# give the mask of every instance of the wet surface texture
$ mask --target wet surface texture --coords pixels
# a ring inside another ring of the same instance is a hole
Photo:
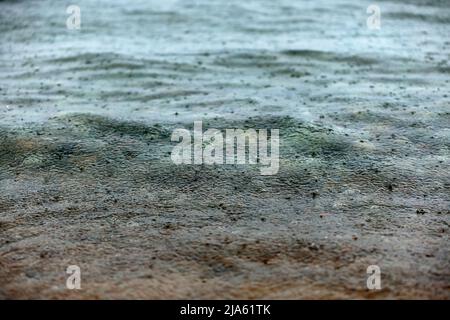
[[[369,30],[366,25],[368,3],[353,1],[202,1],[136,1],[125,5],[118,1],[77,1],[81,9],[81,30],[67,30],[65,6],[54,1],[0,1],[0,298],[450,298],[449,248],[450,198],[450,65],[450,9],[445,1],[380,1],[382,30]],[[203,128],[280,129],[280,169],[276,176],[260,176],[259,166],[177,166],[171,162],[171,134],[175,128],[192,128],[193,120],[203,120]],[[67,265],[81,266],[83,290],[72,291],[65,288]],[[381,266],[382,291],[368,291],[366,285],[368,265]]]

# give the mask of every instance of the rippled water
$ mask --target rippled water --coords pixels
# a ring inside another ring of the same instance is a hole
[[[0,298],[419,298],[449,298],[450,152],[450,8],[447,0],[377,1],[381,11],[381,30],[370,30],[366,25],[368,1],[268,1],[257,0],[201,1],[75,1],[81,9],[81,30],[66,29],[66,2],[44,1],[0,1]],[[261,177],[257,168],[249,166],[176,166],[170,161],[170,133],[177,127],[191,128],[194,120],[204,120],[204,127],[281,129],[280,168],[278,175]],[[68,263],[81,265],[84,291],[67,291],[61,278]],[[382,291],[369,292],[365,285],[366,267],[378,263],[383,273]]]
[[[314,120],[318,113],[358,107],[372,107],[383,101],[423,107],[424,103],[433,99],[433,108],[442,110],[449,101],[442,96],[449,86],[448,73],[450,10],[446,1],[410,1],[408,5],[398,1],[381,1],[381,30],[369,30],[366,25],[368,1],[168,1],[80,1],[76,3],[81,9],[81,30],[66,30],[66,6],[52,1],[4,1],[0,3],[1,79],[2,124],[15,125],[22,121],[42,121],[49,117],[71,112],[87,112],[151,122],[189,120],[216,116],[241,117],[258,114],[290,115],[305,120]]]

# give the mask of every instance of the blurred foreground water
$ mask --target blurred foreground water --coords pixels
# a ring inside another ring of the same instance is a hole
[[[366,24],[368,1],[114,1],[76,1],[81,10],[81,30],[66,29],[66,3],[57,1],[0,1],[0,297],[15,298],[449,298],[450,128],[449,70],[450,42],[450,9],[447,1],[377,1],[381,11],[381,30],[369,30]],[[191,128],[194,120],[204,120],[204,128],[258,128],[281,129],[280,170],[277,176],[262,177],[255,166],[175,166],[170,159],[172,130],[178,127]],[[65,289],[65,268],[72,263],[81,266],[83,292]],[[366,289],[366,267],[376,264],[381,268],[383,290],[374,292]]]

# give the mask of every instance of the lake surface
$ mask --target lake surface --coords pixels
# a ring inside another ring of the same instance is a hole
[[[450,8],[447,1],[377,1],[381,14],[380,30],[372,30],[366,25],[368,1],[255,1],[173,1],[75,1],[81,10],[81,29],[72,31],[65,26],[68,15],[64,1],[0,1],[0,298],[295,298],[449,298],[450,150]],[[203,128],[280,129],[280,171],[274,176],[260,176],[258,166],[177,166],[170,160],[172,131],[177,128],[191,129],[194,121],[203,120]],[[83,291],[66,290],[64,277],[67,265],[80,265]],[[372,292],[366,288],[367,266],[379,265],[382,275],[382,290]]]

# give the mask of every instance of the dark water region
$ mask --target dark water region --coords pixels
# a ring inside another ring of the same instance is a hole
[[[450,8],[447,1],[377,1],[381,11],[381,28],[373,31],[366,26],[368,1],[233,1],[76,1],[81,10],[81,30],[67,30],[66,2],[44,1],[0,1],[0,298],[449,298],[450,149]],[[194,120],[202,120],[204,128],[280,129],[280,167],[277,176],[261,176],[256,166],[175,166],[170,159],[173,129],[191,128]],[[72,264],[81,266],[83,290],[67,290],[65,269]],[[380,265],[383,289],[373,292],[366,288],[367,266]]]

